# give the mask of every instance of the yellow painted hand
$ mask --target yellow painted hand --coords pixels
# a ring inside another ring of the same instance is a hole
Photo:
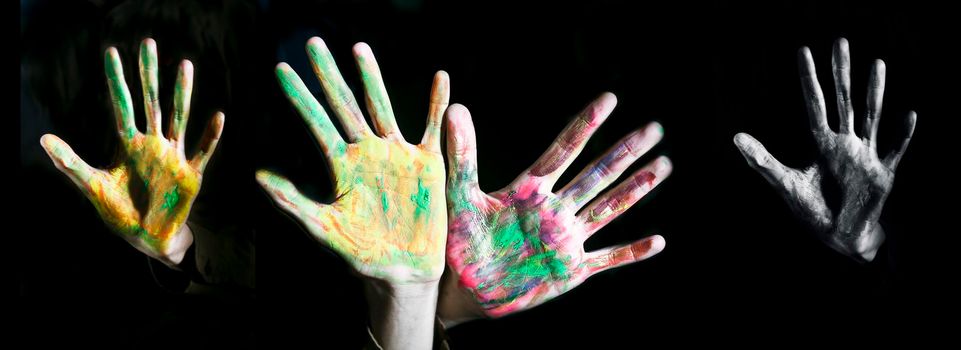
[[[347,143],[335,128],[324,109],[313,96],[296,73],[284,62],[277,66],[276,73],[287,96],[310,127],[329,161],[335,183],[336,202],[329,204],[320,204],[304,196],[287,179],[265,170],[258,171],[257,179],[280,207],[305,226],[315,238],[341,255],[361,275],[391,283],[415,283],[438,281],[443,271],[447,230],[444,165],[439,146],[440,124],[449,99],[449,83],[446,73],[440,72],[435,76],[427,128],[421,143],[416,145],[406,142],[398,129],[379,69],[369,47],[361,42],[353,49],[367,94],[367,107],[379,136],[373,133],[338,70],[324,42],[319,38],[312,38],[307,45],[307,50],[331,107],[339,119],[348,138]]]
[[[193,76],[193,65],[185,59],[181,64],[175,91],[174,112],[170,121],[169,139],[161,135],[156,43],[150,38],[143,40],[140,52],[140,69],[147,119],[147,134],[140,133],[135,126],[130,93],[126,84],[118,52],[113,46],[107,50],[105,57],[106,72],[124,156],[118,164],[108,169],[94,169],[76,155],[69,145],[55,135],[48,134],[41,137],[41,144],[57,167],[68,176],[93,204],[108,227],[138,249],[148,255],[171,265],[177,265],[192,242],[192,237],[184,225],[193,202],[200,189],[203,170],[220,137],[224,122],[224,115],[218,112],[210,122],[203,138],[200,151],[189,161],[185,158],[183,142],[189,110]]]

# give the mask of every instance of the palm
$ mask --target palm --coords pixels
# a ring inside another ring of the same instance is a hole
[[[140,133],[134,124],[132,103],[117,50],[111,47],[107,50],[105,65],[123,151],[122,159],[115,167],[104,170],[93,168],[80,159],[64,141],[51,134],[45,135],[40,142],[53,161],[82,191],[91,202],[110,229],[120,235],[138,249],[169,264],[173,254],[182,254],[193,239],[181,233],[192,204],[200,189],[203,170],[219,139],[225,118],[220,112],[211,120],[197,155],[188,161],[184,154],[183,139],[188,116],[193,77],[192,64],[185,60],[181,64],[175,91],[174,111],[168,137],[161,136],[158,88],[156,43],[151,39],[145,39],[141,46],[140,64],[147,118],[147,133]]]
[[[575,218],[576,209],[560,200],[552,193],[534,193],[518,194],[514,188],[472,200],[451,203],[452,220],[449,227],[448,250],[465,254],[463,259],[451,260],[453,271],[463,271],[468,276],[460,276],[464,287],[473,290],[479,304],[491,314],[499,314],[508,308],[527,309],[567,291],[583,281],[588,275],[584,264],[585,254],[582,243],[572,238],[585,236],[583,227]]]
[[[317,205],[319,216],[310,220],[317,223],[307,226],[316,237],[328,237],[326,242],[337,251],[342,253],[358,272],[366,276],[384,279],[389,278],[406,281],[439,279],[444,267],[436,261],[443,261],[443,241],[435,238],[444,236],[443,215],[445,209],[442,196],[444,185],[443,162],[441,155],[404,142],[371,138],[347,146],[344,156],[332,159],[333,173],[337,174],[335,189],[337,201],[328,206]]]
[[[355,45],[355,53],[364,80],[371,116],[380,135],[373,135],[322,40],[313,37],[308,43],[308,52],[331,105],[344,127],[349,142],[345,142],[333,125],[326,113],[300,79],[286,64],[278,64],[277,73],[285,92],[312,130],[327,158],[333,175],[336,200],[330,204],[320,204],[304,196],[287,179],[263,169],[256,176],[277,204],[305,226],[316,239],[342,256],[361,275],[389,282],[408,283],[438,281],[442,275],[447,220],[443,194],[444,184],[443,160],[439,148],[439,125],[449,97],[447,76],[442,71],[435,76],[428,127],[421,144],[415,145],[406,142],[398,130],[376,62],[366,44]]]
[[[200,171],[192,167],[167,141],[152,135],[137,135],[126,159],[118,166],[108,170],[96,170],[96,175],[90,186],[96,195],[91,198],[106,223],[116,232],[139,241],[155,249],[162,250],[161,243],[168,241],[172,234],[177,233],[185,222],[192,203],[198,193],[201,177]]]
[[[663,248],[663,237],[652,236],[633,243],[585,253],[584,241],[626,210],[670,174],[671,166],[668,160],[662,157],[631,175],[629,179],[600,196],[600,192],[613,182],[636,160],[659,141],[662,135],[660,125],[654,123],[629,135],[583,171],[569,184],[557,192],[553,191],[554,183],[580,151],[590,135],[608,115],[616,102],[612,94],[604,94],[568,125],[549,150],[529,169],[506,188],[488,195],[477,188],[476,147],[469,114],[463,106],[455,105],[448,110],[448,152],[451,159],[447,194],[450,220],[447,253],[451,276],[470,297],[465,303],[476,303],[478,312],[490,317],[498,317],[539,305],[575,287],[592,275],[607,269],[642,260],[655,254]],[[456,310],[440,310],[445,315],[457,314]],[[453,295],[455,291],[446,291],[445,295]]]

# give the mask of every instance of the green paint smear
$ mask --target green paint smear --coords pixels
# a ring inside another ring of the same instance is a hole
[[[382,208],[385,214],[388,212],[389,208],[389,202],[387,197],[387,193],[384,187],[384,182],[382,178],[381,177],[377,177],[376,179],[378,184],[378,190],[380,191],[381,195]]]
[[[110,55],[105,54],[105,69],[111,89],[112,96],[116,101],[115,103],[120,106],[120,110],[116,112],[121,114],[120,119],[126,121],[131,118],[130,113],[132,110],[129,91],[126,91],[126,86],[122,79],[122,71],[118,75],[113,68],[121,63],[119,61],[115,63]],[[121,122],[121,126],[128,139],[134,137],[136,129],[134,125],[125,125]]]
[[[168,213],[172,213],[180,198],[178,190],[179,185],[174,185],[174,187],[168,192],[164,194],[164,203],[161,208],[168,210]]]
[[[533,287],[548,283],[552,280],[566,279],[570,277],[566,262],[570,258],[562,259],[557,257],[557,252],[548,247],[539,237],[540,227],[540,217],[535,213],[511,220],[507,224],[498,225],[493,232],[493,249],[497,253],[492,264],[501,267],[496,269],[502,271],[501,279],[481,283],[478,287],[486,292],[493,292],[499,289],[503,289],[507,292],[504,297],[484,302],[489,305],[509,303],[515,299],[528,293]],[[527,252],[531,254],[525,257],[521,256]],[[498,222],[499,218],[495,217],[493,222]]]
[[[421,215],[425,213],[429,213],[430,209],[430,204],[431,196],[428,188],[424,187],[421,179],[418,179],[418,190],[416,194],[411,195],[411,200],[415,203],[416,209],[415,207],[414,218],[416,221]]]
[[[139,238],[143,242],[147,245],[155,249],[159,249],[159,242],[156,238],[151,236],[147,230],[138,224],[134,224],[130,227],[131,235]]]

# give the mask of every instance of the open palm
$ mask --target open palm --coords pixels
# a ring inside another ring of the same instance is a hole
[[[448,111],[448,153],[450,161],[448,188],[448,203],[450,219],[447,255],[452,280],[469,295],[473,317],[497,317],[536,306],[575,287],[592,275],[607,269],[642,260],[659,252],[664,246],[663,238],[656,235],[625,245],[585,253],[583,242],[627,209],[670,174],[671,166],[667,158],[662,157],[636,172],[623,182],[599,198],[593,199],[662,138],[660,124],[653,123],[628,135],[604,155],[586,168],[568,185],[555,193],[553,187],[559,177],[582,149],[587,140],[613,109],[617,99],[611,94],[604,94],[572,121],[543,156],[530,168],[504,189],[488,194],[479,189],[477,179],[476,145],[470,115],[462,105],[452,105]]]
[[[368,108],[379,136],[371,131],[324,42],[316,37],[308,41],[307,50],[316,73],[322,84],[329,103],[340,120],[350,142],[345,142],[333,125],[326,113],[295,72],[285,63],[278,64],[276,72],[287,96],[311,128],[329,162],[335,185],[334,192],[337,199],[331,204],[318,203],[301,194],[286,178],[265,170],[258,171],[257,178],[279,206],[304,225],[315,238],[341,255],[362,275],[384,281],[400,283],[437,282],[443,273],[446,236],[446,209],[444,203],[444,175],[443,160],[439,147],[440,123],[449,98],[447,73],[439,72],[435,77],[427,128],[421,144],[415,145],[406,142],[398,129],[379,69],[369,47],[362,43],[356,45],[354,51],[367,93]]]
[[[43,136],[40,142],[57,167],[68,176],[93,204],[108,227],[143,252],[166,263],[176,263],[192,241],[192,236],[181,231],[200,188],[203,170],[222,132],[224,117],[222,113],[217,113],[208,127],[198,154],[190,160],[185,158],[183,142],[189,107],[193,76],[192,64],[186,60],[181,63],[175,94],[174,112],[171,119],[169,139],[161,135],[156,44],[152,39],[145,39],[141,46],[140,68],[147,118],[147,133],[140,133],[134,124],[132,103],[117,50],[111,46],[106,52],[105,65],[120,137],[124,152],[120,162],[110,169],[96,169],[87,164],[73,152],[69,145],[55,135],[49,134]]]
[[[801,80],[812,131],[821,156],[815,163],[803,169],[788,168],[779,162],[754,138],[744,133],[737,134],[734,141],[748,163],[777,189],[796,215],[826,244],[837,251],[860,261],[871,261],[884,240],[884,233],[878,221],[885,201],[893,186],[895,170],[911,139],[917,116],[913,111],[907,115],[905,136],[898,147],[882,159],[878,156],[876,139],[883,97],[886,70],[884,62],[876,59],[870,78],[863,131],[860,138],[853,132],[854,112],[851,101],[850,74],[850,58],[848,42],[841,37],[835,44],[832,62],[840,121],[838,132],[832,131],[828,125],[825,102],[815,71],[814,62],[809,48],[802,48],[799,53]],[[823,181],[830,181],[840,187],[840,205],[829,205],[822,188]]]

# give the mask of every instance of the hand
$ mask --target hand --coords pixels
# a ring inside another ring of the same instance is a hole
[[[156,42],[149,38],[142,41],[140,53],[140,70],[147,120],[147,134],[140,133],[135,124],[131,96],[125,81],[118,51],[113,47],[108,48],[105,57],[105,67],[120,139],[124,152],[121,161],[112,168],[102,170],[91,167],[75,154],[69,145],[55,135],[47,134],[41,138],[41,144],[60,171],[67,175],[93,204],[108,227],[142,252],[171,266],[178,265],[192,242],[192,236],[185,223],[193,203],[200,189],[203,171],[220,138],[224,123],[224,113],[217,112],[206,129],[198,154],[188,161],[184,153],[184,136],[188,117],[193,78],[193,66],[187,59],[181,62],[174,94],[174,108],[167,137],[161,135],[161,113],[159,105],[157,54]]]
[[[427,130],[421,144],[413,145],[406,142],[398,129],[379,69],[369,47],[360,42],[353,48],[367,94],[367,106],[379,136],[371,131],[324,42],[316,37],[308,41],[307,48],[314,70],[321,82],[328,101],[343,126],[348,142],[344,141],[323,109],[294,71],[284,62],[277,66],[276,73],[287,96],[310,127],[329,162],[334,181],[335,202],[330,204],[317,203],[303,195],[285,178],[266,170],[257,171],[257,179],[280,207],[304,225],[315,238],[341,255],[361,275],[386,282],[404,284],[438,281],[443,271],[443,258],[446,235],[446,213],[443,194],[444,184],[443,161],[439,148],[439,127],[449,98],[446,73],[439,72],[435,78]]]
[[[895,170],[908,145],[916,123],[916,113],[910,112],[906,119],[906,134],[899,147],[880,160],[876,148],[876,138],[882,103],[885,78],[884,61],[876,60],[870,77],[863,131],[860,139],[852,130],[854,113],[850,97],[850,55],[847,41],[841,37],[835,44],[832,62],[840,121],[839,132],[835,133],[828,126],[824,98],[817,79],[812,54],[806,46],[798,52],[802,86],[813,134],[821,155],[817,162],[801,170],[786,167],[769,154],[761,144],[748,134],[740,133],[735,136],[734,141],[750,166],[756,170],[773,186],[777,189],[796,215],[815,232],[818,237],[836,251],[860,261],[872,261],[884,238],[884,233],[878,221],[885,201],[893,186]],[[841,188],[840,206],[829,206],[821,189],[824,180],[834,181]],[[836,213],[830,208],[840,208]]]
[[[316,36],[308,41],[307,48],[314,70],[320,80],[328,102],[340,121],[347,138],[346,142],[337,131],[323,108],[311,94],[295,72],[285,63],[278,64],[276,71],[284,91],[311,129],[329,163],[335,184],[335,202],[330,204],[317,203],[303,195],[287,179],[265,170],[258,171],[257,179],[278,205],[306,227],[313,237],[339,254],[365,279],[365,292],[368,298],[373,333],[384,348],[430,348],[437,296],[437,284],[443,272],[447,222],[444,194],[443,158],[440,152],[440,125],[449,100],[449,80],[445,72],[435,74],[426,131],[419,145],[412,145],[405,141],[398,128],[376,60],[367,44],[358,43],[353,50],[365,86],[367,107],[378,135],[371,131],[324,42]]]
[[[575,287],[597,272],[649,258],[663,249],[666,241],[660,236],[654,235],[630,244],[589,252],[584,251],[583,242],[626,210],[669,175],[673,166],[666,157],[658,158],[597,199],[597,195],[615,180],[635,161],[661,140],[663,132],[661,126],[655,122],[626,136],[605,154],[583,170],[572,182],[555,193],[553,188],[557,180],[583,148],[588,139],[615,107],[616,97],[608,92],[598,98],[571,122],[540,159],[508,186],[487,195],[478,187],[475,137],[470,115],[465,107],[455,104],[448,109],[448,157],[449,161],[448,204],[450,218],[447,254],[450,275],[441,292],[439,315],[447,326],[479,317],[498,317],[534,307]]]

